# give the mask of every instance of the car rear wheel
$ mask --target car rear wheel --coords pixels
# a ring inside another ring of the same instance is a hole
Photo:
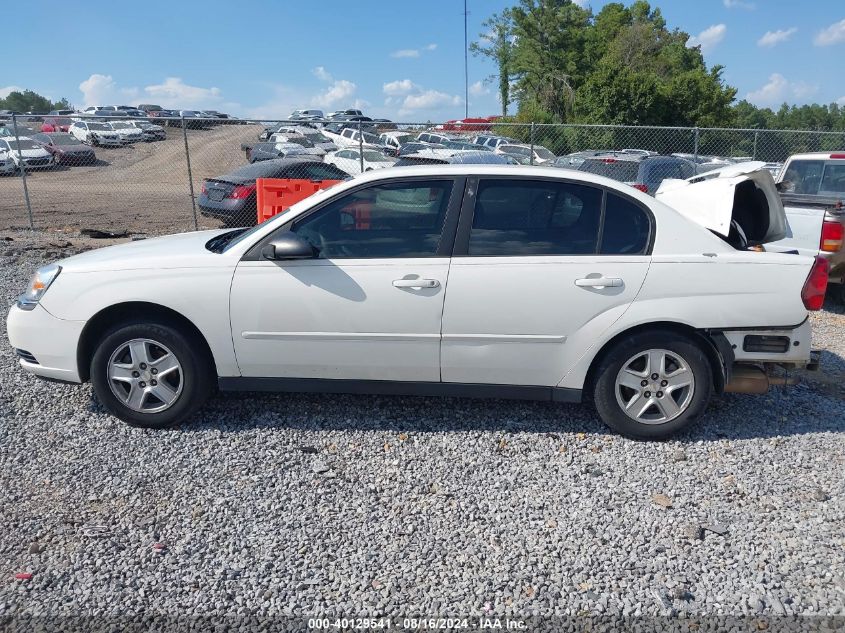
[[[106,334],[97,345],[91,363],[91,379],[96,397],[110,413],[133,426],[159,429],[179,423],[197,411],[206,401],[212,390],[214,382],[213,362],[194,338],[179,328],[166,323],[137,322],[119,325]]]
[[[706,408],[712,389],[712,370],[706,354],[694,340],[676,333],[649,332],[638,334],[620,342],[607,353],[596,373],[593,397],[598,414],[608,426],[625,436],[637,439],[665,439],[697,419]]]

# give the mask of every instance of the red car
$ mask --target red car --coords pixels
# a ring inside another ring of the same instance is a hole
[[[461,120],[451,120],[447,121],[441,126],[437,126],[437,129],[441,129],[445,131],[488,131],[491,129],[490,122],[491,124],[490,118],[466,118]]]
[[[46,117],[41,127],[41,132],[47,133],[62,132],[68,132],[69,127],[73,122],[70,118],[62,117]]]

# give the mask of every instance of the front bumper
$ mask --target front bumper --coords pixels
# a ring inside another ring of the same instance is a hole
[[[21,367],[38,376],[69,382],[81,383],[77,362],[77,351],[79,339],[86,322],[59,319],[48,312],[39,304],[32,310],[24,310],[15,305],[11,308],[7,318],[7,330],[9,341],[18,352]]]

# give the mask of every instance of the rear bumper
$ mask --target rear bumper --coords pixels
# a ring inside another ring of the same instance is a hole
[[[247,219],[247,215],[254,221],[256,212],[254,208],[248,209],[247,199],[225,199],[221,201],[214,201],[209,199],[206,194],[201,194],[198,200],[198,205],[202,215],[215,218],[224,219]]]
[[[7,318],[7,330],[9,342],[18,352],[21,367],[38,376],[69,382],[81,383],[77,363],[77,347],[85,322],[59,319],[48,312],[39,304],[32,310],[24,310],[13,304]]]
[[[728,342],[732,347],[736,363],[747,364],[764,364],[768,363],[784,365],[795,367],[806,367],[811,364],[813,356],[811,345],[812,331],[810,321],[807,319],[796,327],[784,328],[763,328],[757,329],[727,330],[722,331]],[[760,351],[759,346],[762,336],[766,341],[776,344],[783,342],[785,351]]]

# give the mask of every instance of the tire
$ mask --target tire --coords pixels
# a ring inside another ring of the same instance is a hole
[[[166,322],[131,322],[117,325],[106,333],[98,343],[91,361],[90,374],[95,395],[108,411],[131,426],[158,429],[178,424],[200,409],[212,392],[216,377],[212,360],[204,350],[204,346],[191,335]],[[140,400],[140,409],[138,397],[138,392],[146,392]],[[118,372],[121,377],[116,379],[111,376]],[[174,361],[178,368],[172,369]],[[161,369],[160,373],[156,369],[157,364]]]
[[[839,283],[830,285],[831,295],[834,298],[841,304],[845,305],[845,283]]]
[[[660,332],[654,331],[637,334],[619,342],[603,358],[596,372],[593,393],[594,404],[603,422],[612,429],[629,438],[647,440],[659,440],[668,438],[700,417],[707,405],[712,391],[712,368],[707,356],[698,343],[686,336],[672,332]],[[632,409],[626,413],[625,403]]]

